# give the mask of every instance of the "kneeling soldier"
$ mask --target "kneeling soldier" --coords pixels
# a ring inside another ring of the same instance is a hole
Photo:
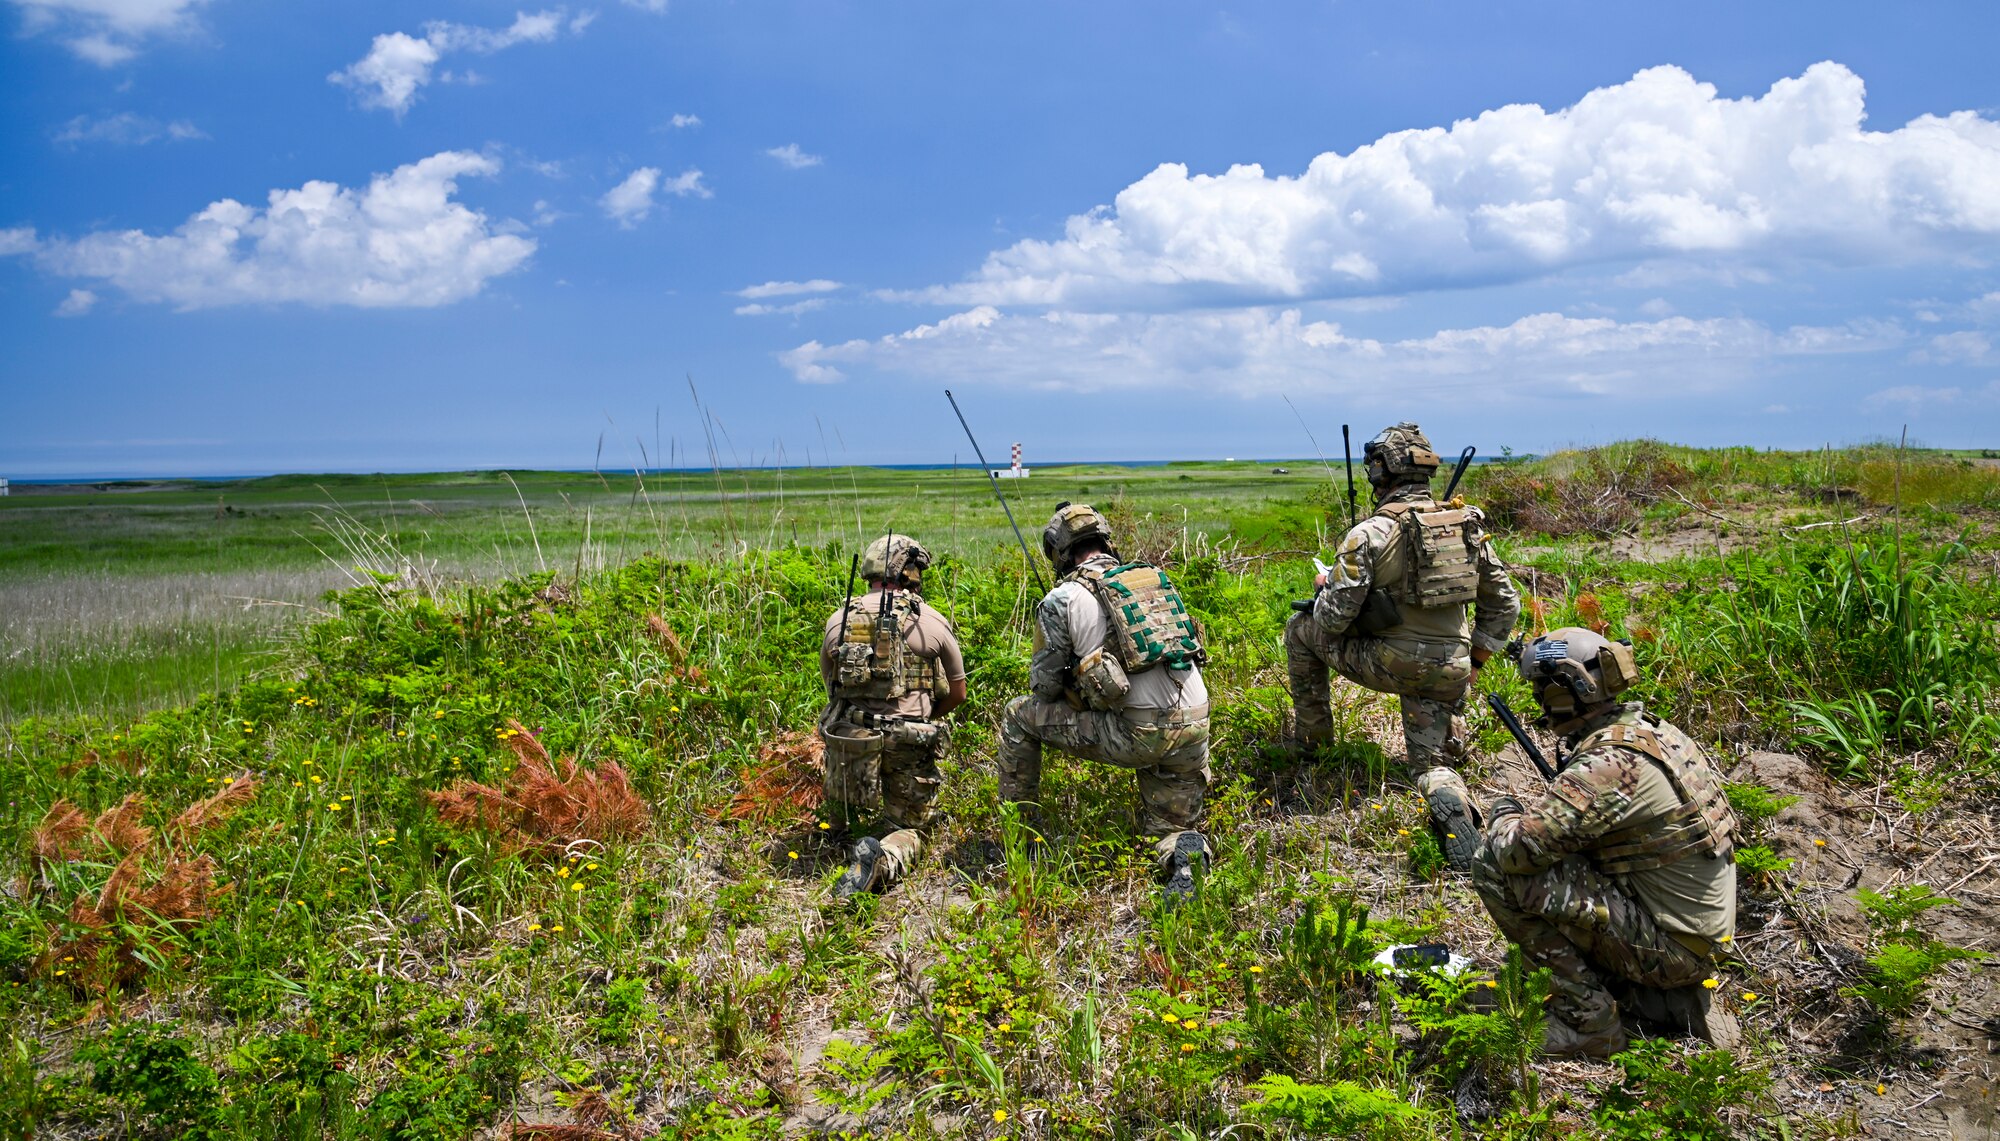
[[[1457,798],[1448,778],[1466,757],[1464,701],[1487,657],[1505,646],[1519,613],[1519,596],[1486,534],[1478,508],[1434,503],[1430,486],[1440,460],[1416,423],[1402,422],[1385,429],[1364,446],[1365,468],[1378,508],[1343,536],[1330,574],[1318,577],[1312,609],[1292,616],[1284,636],[1299,745],[1309,747],[1329,742],[1332,732],[1328,668],[1362,687],[1399,696],[1408,770],[1428,799],[1441,846],[1454,869],[1467,870],[1478,839],[1470,804]]]
[[[1638,680],[1631,649],[1583,628],[1553,630],[1523,648],[1518,665],[1543,711],[1540,721],[1574,750],[1545,795],[1527,806],[1506,796],[1491,804],[1485,839],[1474,863],[1473,882],[1503,935],[1554,976],[1545,1053],[1607,1057],[1627,1044],[1619,1008],[1729,1049],[1737,1043],[1736,1020],[1711,999],[1712,960],[1732,940],[1737,896],[1732,840],[1736,825],[1720,776],[1702,749],[1674,725],[1614,697]]]
[[[949,621],[919,598],[922,571],[931,564],[930,554],[908,536],[891,534],[870,544],[858,564],[870,590],[827,618],[819,664],[831,700],[819,723],[825,745],[827,809],[846,830],[879,805],[887,836],[861,838],[854,846],[852,864],[836,885],[835,896],[843,899],[870,888],[887,888],[903,875],[922,853],[921,831],[929,822],[941,782],[936,760],[949,740],[944,716],[966,700],[966,675],[962,654]]]
[[[1210,853],[1199,828],[1208,784],[1208,696],[1199,666],[1206,660],[1193,618],[1186,612],[1179,594],[1161,571],[1144,563],[1124,563],[1113,549],[1109,521],[1086,504],[1061,504],[1043,533],[1043,548],[1059,579],[1036,609],[1036,648],[1030,665],[1030,694],[1011,701],[1002,717],[998,793],[1004,802],[1031,803],[1039,797],[1043,744],[1083,758],[1136,771],[1142,833],[1155,839],[1154,852],[1172,894],[1189,894]]]

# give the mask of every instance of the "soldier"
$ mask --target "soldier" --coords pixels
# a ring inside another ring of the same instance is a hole
[[[1545,795],[1527,805],[1504,795],[1490,805],[1488,830],[1474,863],[1473,882],[1503,935],[1554,975],[1545,1053],[1604,1057],[1623,1049],[1627,1040],[1619,1010],[1698,1036],[1718,1047],[1734,1048],[1739,1034],[1734,1018],[1712,1001],[1711,960],[1732,941],[1737,892],[1732,841],[1735,823],[1721,778],[1704,751],[1680,730],[1633,703],[1613,699],[1638,680],[1631,648],[1578,627],[1550,631],[1522,649],[1518,664],[1543,713],[1538,723],[1560,736],[1574,751]]]
[[[1447,860],[1463,872],[1479,842],[1470,807],[1441,777],[1463,761],[1466,750],[1464,700],[1488,656],[1504,647],[1519,614],[1519,598],[1484,529],[1484,518],[1477,508],[1433,503],[1430,484],[1440,460],[1416,423],[1402,422],[1384,430],[1364,446],[1365,468],[1378,510],[1345,533],[1330,575],[1317,576],[1312,610],[1294,615],[1286,626],[1285,640],[1298,743],[1307,748],[1331,741],[1328,668],[1367,689],[1399,695],[1409,771],[1426,795]],[[1468,624],[1467,603],[1473,604],[1475,620]]]
[[[1036,608],[1036,648],[1030,665],[1030,694],[1012,700],[1002,716],[998,793],[1003,802],[1033,803],[1039,795],[1043,743],[1076,756],[1136,771],[1142,834],[1154,838],[1154,853],[1171,895],[1189,895],[1210,854],[1199,830],[1208,783],[1208,695],[1199,667],[1206,659],[1193,621],[1165,574],[1143,563],[1123,564],[1114,549],[1108,520],[1088,505],[1061,503],[1043,532],[1043,548],[1059,580]]]
[[[962,654],[949,621],[920,601],[921,575],[931,562],[930,553],[906,535],[890,534],[869,544],[858,564],[869,590],[827,618],[819,661],[830,700],[819,726],[826,748],[826,792],[829,810],[846,830],[879,805],[885,837],[864,836],[853,845],[853,862],[834,887],[841,900],[870,888],[887,888],[908,871],[923,849],[921,831],[929,822],[941,782],[936,760],[949,740],[944,716],[966,700],[966,675]]]

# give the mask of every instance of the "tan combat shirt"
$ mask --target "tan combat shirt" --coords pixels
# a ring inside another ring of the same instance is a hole
[[[1636,751],[1585,736],[1583,748],[1570,759],[1547,793],[1520,813],[1503,817],[1489,827],[1484,842],[1501,870],[1509,874],[1534,874],[1577,852],[1589,856],[1600,837],[1633,824],[1666,819],[1682,802],[1671,781],[1656,763]],[[1698,851],[1667,865],[1616,877],[1665,930],[1718,943],[1733,935],[1736,916],[1736,869],[1727,849],[1713,859]],[[1663,721],[1652,728],[1662,747],[1671,754],[1698,756],[1708,765],[1706,754],[1678,728]],[[1593,728],[1593,733],[1614,724],[1640,725],[1642,706],[1630,702],[1614,717]]]
[[[950,622],[930,605],[921,605],[913,622],[903,633],[907,645],[918,657],[934,661],[947,683],[964,682],[966,674],[962,653]],[[925,691],[908,693],[894,700],[855,700],[852,704],[877,715],[930,719],[934,695]],[[842,609],[837,609],[827,618],[819,661],[823,684],[831,688],[837,668],[837,652],[842,626]],[[850,600],[848,610],[853,614],[876,614],[882,606],[882,591],[876,590]]]

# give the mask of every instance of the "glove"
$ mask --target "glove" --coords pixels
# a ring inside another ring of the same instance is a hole
[[[1522,814],[1526,810],[1519,800],[1510,796],[1501,796],[1491,801],[1487,814],[1489,824],[1496,822],[1506,816]]]

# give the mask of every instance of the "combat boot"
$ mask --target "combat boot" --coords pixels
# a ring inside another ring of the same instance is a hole
[[[1448,865],[1455,871],[1468,874],[1482,841],[1481,830],[1482,822],[1462,778],[1451,769],[1436,766],[1419,775],[1416,784],[1429,809],[1431,825]]]
[[[1689,1034],[1718,1049],[1733,1050],[1740,1044],[1740,1027],[1735,1016],[1714,1000],[1715,992],[1698,985],[1661,990],[1645,987],[1634,987],[1629,997],[1633,1012],[1673,1034]]]
[[[1578,1030],[1551,1013],[1546,1020],[1542,1054],[1551,1057],[1581,1057],[1605,1059],[1626,1049],[1629,1039],[1623,1025],[1615,1015],[1606,1028],[1592,1031]]]
[[[877,866],[884,854],[880,841],[872,837],[864,837],[854,845],[852,862],[836,883],[833,893],[835,900],[845,900],[868,889],[876,877]]]
[[[1169,897],[1184,898],[1192,895],[1196,887],[1198,876],[1206,873],[1208,862],[1207,843],[1200,833],[1189,831],[1180,834],[1164,866],[1167,876],[1163,890]]]

